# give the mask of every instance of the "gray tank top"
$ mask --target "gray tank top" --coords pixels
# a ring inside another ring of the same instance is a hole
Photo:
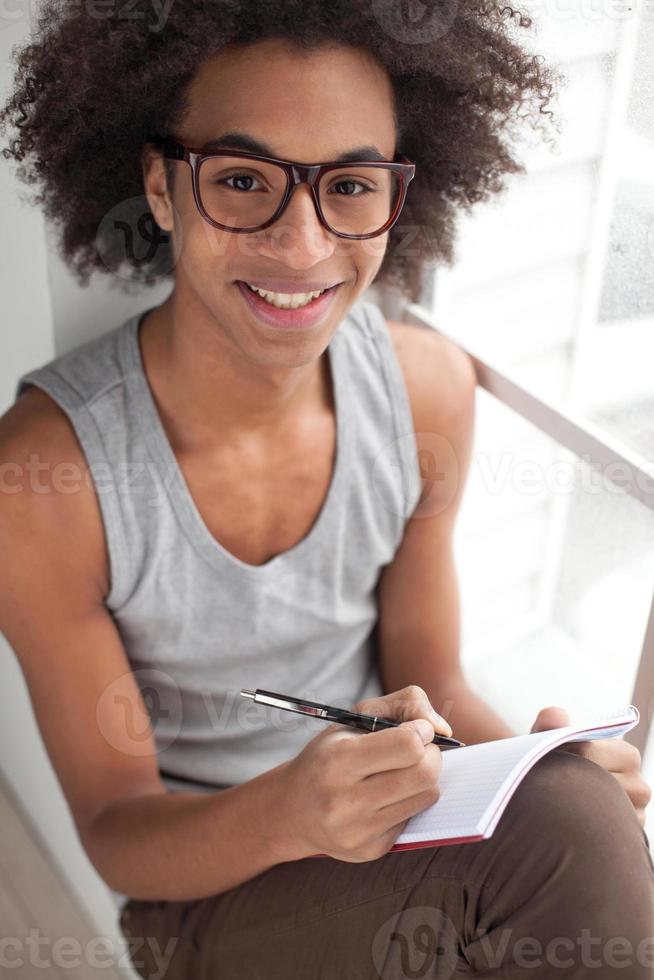
[[[361,698],[384,693],[378,668],[375,587],[382,567],[391,562],[402,538],[405,524],[421,493],[416,444],[407,392],[385,319],[376,304],[359,299],[342,321],[327,348],[333,382],[337,430],[336,458],[328,493],[313,526],[300,542],[261,565],[251,565],[234,556],[212,536],[195,505],[162,424],[143,367],[138,330],[145,311],[19,378],[15,397],[30,383],[46,391],[69,417],[85,454],[99,502],[110,563],[110,590],[105,602],[114,620],[151,719],[162,779],[169,790],[213,791],[246,781],[297,754],[327,724],[322,720],[256,704],[240,695],[241,688],[258,688],[349,708]],[[145,734],[129,716],[136,751]]]

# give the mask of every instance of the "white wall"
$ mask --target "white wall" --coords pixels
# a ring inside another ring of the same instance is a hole
[[[140,297],[128,297],[92,280],[88,290],[81,290],[55,252],[39,209],[24,202],[33,192],[14,177],[14,165],[0,158],[0,286],[2,330],[0,334],[0,413],[13,404],[16,381],[21,374],[50,360],[53,356],[122,320],[130,313],[161,301],[170,287],[153,290]],[[116,913],[111,893],[99,877],[80,846],[67,805],[48,758],[35,721],[23,676],[14,653],[0,634],[0,768],[7,777],[59,866],[62,876],[67,879],[96,926],[98,935],[114,935]],[[0,93],[3,103],[14,78],[10,60],[11,48],[29,34],[30,22],[24,11],[16,19],[0,16]]]

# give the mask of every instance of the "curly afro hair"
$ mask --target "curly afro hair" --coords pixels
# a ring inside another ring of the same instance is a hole
[[[420,297],[425,263],[453,263],[457,213],[505,188],[504,175],[525,171],[513,148],[526,119],[538,136],[547,138],[554,117],[550,106],[561,75],[519,43],[518,33],[532,27],[529,16],[495,0],[427,0],[431,10],[420,26],[403,21],[406,4],[397,0],[198,0],[169,0],[164,24],[153,23],[155,13],[166,5],[160,0],[115,0],[113,9],[94,10],[94,0],[44,0],[31,38],[12,52],[16,65],[13,91],[0,112],[0,132],[10,123],[18,132],[1,153],[22,163],[16,173],[25,183],[41,185],[34,201],[60,229],[60,253],[84,286],[93,270],[108,272],[105,216],[118,204],[144,194],[141,153],[150,135],[171,133],[184,117],[188,87],[200,63],[231,44],[246,44],[273,37],[284,38],[305,53],[325,43],[341,43],[369,50],[391,77],[396,99],[397,150],[416,163],[416,175],[409,189],[403,213],[391,232],[377,280],[396,286],[414,303]],[[130,280],[148,285],[173,274],[169,236],[163,234],[147,262],[126,259]],[[146,217],[156,226],[143,195]],[[167,161],[169,179],[174,165]]]

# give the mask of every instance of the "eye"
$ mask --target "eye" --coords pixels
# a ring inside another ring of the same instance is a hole
[[[249,190],[254,189],[251,187],[234,187],[228,184],[228,181],[234,180],[237,181],[256,181],[256,178],[249,174],[238,173],[217,181],[218,184],[223,183],[228,185],[229,189],[238,190]]]
[[[361,191],[357,194],[346,193],[339,196],[360,196],[364,194],[373,192],[372,188],[365,185],[358,181],[345,179],[341,179],[332,185],[334,188],[346,186],[353,187],[359,187]]]

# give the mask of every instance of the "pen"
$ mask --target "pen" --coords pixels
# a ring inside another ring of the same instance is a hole
[[[250,698],[255,702],[323,719],[329,721],[347,725],[354,728],[370,732],[388,728],[397,727],[402,723],[392,719],[353,712],[348,710],[316,702],[284,695],[261,689],[252,690],[246,689],[241,689],[241,696]],[[445,749],[462,747],[466,744],[453,738],[440,735],[435,735],[431,742]]]

